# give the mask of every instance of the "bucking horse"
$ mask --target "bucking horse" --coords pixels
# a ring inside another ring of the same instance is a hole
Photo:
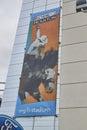
[[[41,94],[39,90],[39,87],[41,83],[43,83],[45,88],[46,93],[52,93],[54,89],[54,76],[56,73],[53,69],[58,63],[58,51],[56,50],[50,49],[52,50],[50,50],[46,52],[45,53],[44,57],[43,58],[39,57],[37,58],[33,55],[25,54],[24,59],[24,61],[21,75],[20,80],[19,91],[18,96],[19,94],[20,99],[23,104],[26,103],[27,96],[27,92],[28,93],[39,102],[42,101],[44,101],[44,97]]]

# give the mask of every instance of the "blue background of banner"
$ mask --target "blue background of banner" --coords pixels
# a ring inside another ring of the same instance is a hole
[[[52,9],[40,12],[32,14],[31,15],[31,20],[32,22],[35,18],[35,17],[39,16],[50,13],[51,12],[55,11],[57,13],[55,14],[60,14],[60,8],[54,8],[56,9]]]
[[[28,104],[23,104],[21,105],[20,97],[19,99],[18,97],[17,104],[15,114],[15,116],[41,116],[42,115],[46,116],[51,115],[56,115],[56,109],[55,111],[56,101],[39,102]]]

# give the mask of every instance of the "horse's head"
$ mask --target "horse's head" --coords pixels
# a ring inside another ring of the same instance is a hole
[[[43,83],[45,87],[45,91],[48,93],[52,93],[54,89],[54,79],[55,71],[53,69],[49,68],[45,70],[45,75],[46,77],[43,81]]]
[[[54,82],[50,79],[51,80],[47,80],[43,82],[45,87],[45,91],[48,93],[52,93],[54,89]]]

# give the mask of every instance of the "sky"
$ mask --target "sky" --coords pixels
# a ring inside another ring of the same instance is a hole
[[[8,70],[8,67],[10,63],[11,53],[12,53],[12,49],[14,42],[16,32],[19,18],[22,4],[22,0],[0,0],[0,82],[4,81],[5,83]]]
[[[16,32],[19,18],[20,17],[20,13],[22,4],[22,0],[0,0],[0,82],[6,82],[7,72],[8,74],[8,69],[10,62],[11,55],[14,42]],[[4,84],[0,84],[0,90],[4,89],[5,85]],[[0,91],[0,98],[4,97],[3,96],[3,92],[5,91]]]

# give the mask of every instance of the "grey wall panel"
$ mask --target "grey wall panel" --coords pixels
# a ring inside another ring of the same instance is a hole
[[[59,1],[58,3],[54,3],[49,5],[47,5],[46,9],[51,9],[59,7]]]
[[[32,9],[27,10],[23,11],[22,11],[20,15],[20,19],[27,18],[25,17],[30,17],[31,12],[32,14]]]
[[[30,3],[34,1],[35,0],[23,0],[23,4],[26,3],[30,2],[28,3]]]
[[[79,43],[87,41],[87,34],[86,36],[87,30],[87,26],[81,26],[83,27],[74,28],[66,30],[63,30],[63,40],[62,41],[63,45],[75,43],[78,43],[81,42]],[[83,35],[82,36],[82,34],[83,34]]]
[[[80,130],[85,129],[86,130],[87,128],[87,108],[79,108],[77,109],[61,109],[60,112],[60,120],[59,129],[62,130]]]
[[[2,107],[5,108],[5,107],[9,109],[6,110],[10,110],[14,108],[15,108],[16,102],[15,101],[13,102],[14,101],[11,101],[7,102],[3,102]]]
[[[35,121],[34,127],[44,127],[42,126],[47,127],[49,127],[47,126],[52,127],[54,125],[54,121],[48,121],[44,120],[46,121]]]
[[[22,9],[22,11],[30,9],[34,8],[33,7],[33,3],[35,2],[31,2],[23,4]]]
[[[63,46],[62,49],[62,55],[61,53],[62,56],[61,63],[74,62],[79,61],[83,61],[87,60],[87,41],[86,43],[74,44],[67,46]]]
[[[13,101],[13,102],[17,100],[18,90],[19,89],[15,87],[15,88],[6,89],[6,92],[5,90],[3,97],[4,95],[3,102],[7,102],[11,101],[9,102]],[[15,86],[16,86],[16,85],[15,84]]]
[[[58,117],[59,113],[59,99],[56,99],[56,114]]]
[[[22,64],[13,64],[15,65],[10,65],[9,67],[10,69],[8,71],[8,76],[16,75],[20,75],[22,70]]]
[[[18,27],[28,26],[30,21],[30,17],[26,17],[26,18],[19,19],[19,22]],[[18,30],[17,29],[17,31],[18,31]]]
[[[54,118],[53,120],[51,119],[52,120],[48,119],[47,121],[46,117],[44,121],[42,117],[40,120],[35,120],[34,128],[35,127],[44,127],[42,126],[47,127],[51,126],[49,127],[54,126]]]
[[[45,6],[46,0],[41,0],[43,1],[39,0],[36,0],[34,4],[34,8],[42,6]]]
[[[64,3],[72,1],[76,1],[74,0],[63,0],[63,4]]]
[[[0,112],[1,114],[5,114],[10,116],[14,116],[15,108],[16,102],[3,102],[1,107]]]
[[[54,1],[50,0],[47,0],[47,4],[59,3],[58,2],[60,1],[56,0],[52,0]]]
[[[60,83],[57,83],[57,91],[56,96],[57,94],[56,98],[59,98],[60,94]]]
[[[24,130],[32,130],[32,127],[27,126],[22,128],[26,129]]]
[[[16,76],[8,76],[6,82],[5,88],[17,88],[19,84],[20,79],[20,75],[19,78],[17,74]]]
[[[83,12],[79,13],[76,13],[71,15],[63,16],[63,29],[65,29],[75,27],[86,25],[87,25],[87,13],[81,13]]]
[[[54,129],[53,125],[52,127],[48,126],[44,127],[45,126],[41,127],[34,127],[34,130],[47,130],[45,129],[50,130],[54,130]]]
[[[75,84],[63,85],[61,87],[61,92],[60,107],[63,108],[67,108],[71,107],[69,108],[78,107],[83,107],[87,106],[87,83],[83,83],[79,84]]]
[[[57,125],[57,128],[55,125],[55,130],[58,130],[59,129]]]
[[[26,42],[27,40],[27,34],[23,34],[22,36],[20,35],[16,35],[15,42],[16,43]]]
[[[13,117],[14,110],[14,106],[11,110],[11,108],[3,107],[4,108],[0,108],[0,114],[9,115],[7,116]],[[9,104],[8,104],[9,106],[11,105]]]
[[[20,81],[19,83],[20,79],[19,77],[18,80],[19,78],[18,82],[13,81],[15,80],[11,81],[11,83],[6,83],[6,85],[5,89],[11,89],[12,87],[12,89],[16,88],[14,89],[19,88],[19,85]]]
[[[41,7],[35,8],[33,9],[33,13],[35,13],[40,12],[45,10],[45,5],[43,6],[39,6]]]
[[[29,25],[24,26],[18,27],[16,35],[27,34],[28,32]]]
[[[28,127],[28,128],[32,126],[32,129],[34,127],[34,129],[43,129],[43,128],[46,128],[47,129],[47,128],[52,128],[52,130],[54,129],[54,127],[57,127],[56,129],[58,129],[58,118],[55,119],[55,117],[51,117],[49,118],[49,116],[48,117],[35,117],[35,118],[30,117],[30,118],[18,118],[16,119],[18,122],[21,123],[22,126],[25,128]],[[53,123],[51,124],[51,123]],[[52,125],[52,124],[54,124]],[[50,123],[50,124],[49,123]]]
[[[58,130],[58,125],[59,127],[58,123],[59,125],[59,120],[58,119],[60,118],[56,117],[55,118],[55,127],[57,127],[57,130]]]
[[[27,45],[23,44],[19,45],[21,44],[17,45],[19,46],[14,46],[12,51],[12,55],[18,53],[24,53],[25,51],[25,46]]]
[[[32,127],[27,126],[22,128],[26,129],[24,130],[32,130]]]
[[[19,53],[17,54],[13,54],[11,57],[10,65],[14,64],[18,64],[23,63],[24,55],[24,53]]]
[[[56,98],[59,98],[60,90],[60,83],[57,83],[57,91]]]
[[[16,120],[24,127],[33,127],[33,121],[34,121],[33,117],[25,117],[21,118],[17,118]]]
[[[63,15],[68,15],[69,14],[76,13],[76,1],[70,1],[63,4]]]
[[[87,80],[87,68],[86,70],[87,66],[87,62],[79,62],[77,63],[67,64],[63,64],[61,67],[61,84],[73,83],[82,82],[86,82]]]
[[[44,117],[44,116],[41,117],[35,117],[35,121],[43,121],[47,120],[48,122],[48,120],[53,121],[54,119],[53,115],[52,117],[51,115],[49,120],[49,116]]]

